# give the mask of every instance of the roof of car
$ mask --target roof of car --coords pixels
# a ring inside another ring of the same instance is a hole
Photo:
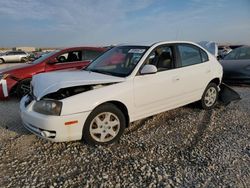
[[[99,50],[101,51],[107,49],[103,47],[99,47],[85,46],[80,46],[78,47],[70,47],[66,48],[68,47],[64,48],[59,48],[57,49],[64,50],[72,50],[83,49],[96,50],[100,51]]]
[[[132,43],[122,43],[115,46],[145,46],[149,47],[155,45],[167,44],[178,43],[187,43],[197,45],[197,43],[189,41],[157,41],[159,42],[152,43],[148,43],[144,42],[146,43],[142,43],[134,44],[136,43],[130,44]]]

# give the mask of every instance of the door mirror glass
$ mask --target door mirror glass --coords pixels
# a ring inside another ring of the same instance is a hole
[[[140,74],[144,75],[147,74],[153,74],[157,72],[157,70],[156,66],[147,64],[145,65],[143,65],[145,66],[141,69]]]

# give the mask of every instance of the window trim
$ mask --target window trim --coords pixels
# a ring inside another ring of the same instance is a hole
[[[175,47],[175,44],[173,43],[171,44],[165,44],[159,45],[152,50],[151,51],[148,56],[147,56],[145,60],[141,66],[138,70],[135,76],[143,76],[146,74],[140,74],[140,72],[146,63],[147,58],[150,56],[150,55],[156,48],[164,46],[165,47],[170,47],[172,51],[173,59],[173,66],[175,66],[171,69],[169,69],[158,71],[158,69],[156,73],[161,72],[173,70],[177,68],[178,68],[177,65],[177,55]]]

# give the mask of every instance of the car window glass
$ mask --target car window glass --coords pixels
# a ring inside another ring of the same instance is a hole
[[[238,56],[238,59],[250,59],[250,48],[248,48],[244,47],[243,49],[242,47]]]
[[[93,60],[94,59],[103,53],[104,52],[99,51],[87,50],[85,50],[83,54],[83,60]]]
[[[156,66],[158,71],[162,71],[167,70],[174,68],[174,61],[172,47],[168,46],[159,46],[151,52],[149,56],[147,58],[145,64],[149,64],[154,65]]]
[[[178,45],[178,48],[180,55],[182,67],[191,65],[198,64],[203,62],[201,57],[199,48],[192,45],[182,44],[183,45]]]
[[[208,56],[206,52],[201,49],[200,48],[201,59],[202,57],[202,62],[204,62],[208,61]]]
[[[148,48],[147,46],[117,46],[119,47],[115,47],[108,51],[104,53],[92,62],[85,70],[99,73],[112,75],[115,76],[125,77],[129,75],[134,69]]]
[[[15,55],[15,52],[8,52],[7,55]]]
[[[70,51],[72,52],[68,52],[60,55],[55,59],[57,59],[59,63],[65,63],[70,62],[81,61],[82,59],[82,52],[80,51]]]

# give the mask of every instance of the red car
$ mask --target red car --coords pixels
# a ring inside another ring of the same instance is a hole
[[[0,99],[6,99],[9,95],[13,94],[17,94],[18,97],[21,97],[28,93],[30,89],[30,83],[32,76],[39,73],[46,72],[61,70],[66,69],[81,69],[88,65],[90,61],[94,59],[108,49],[106,48],[84,47],[77,47],[73,48],[69,48],[60,50],[56,50],[46,54],[32,62],[15,67],[0,70]]]

